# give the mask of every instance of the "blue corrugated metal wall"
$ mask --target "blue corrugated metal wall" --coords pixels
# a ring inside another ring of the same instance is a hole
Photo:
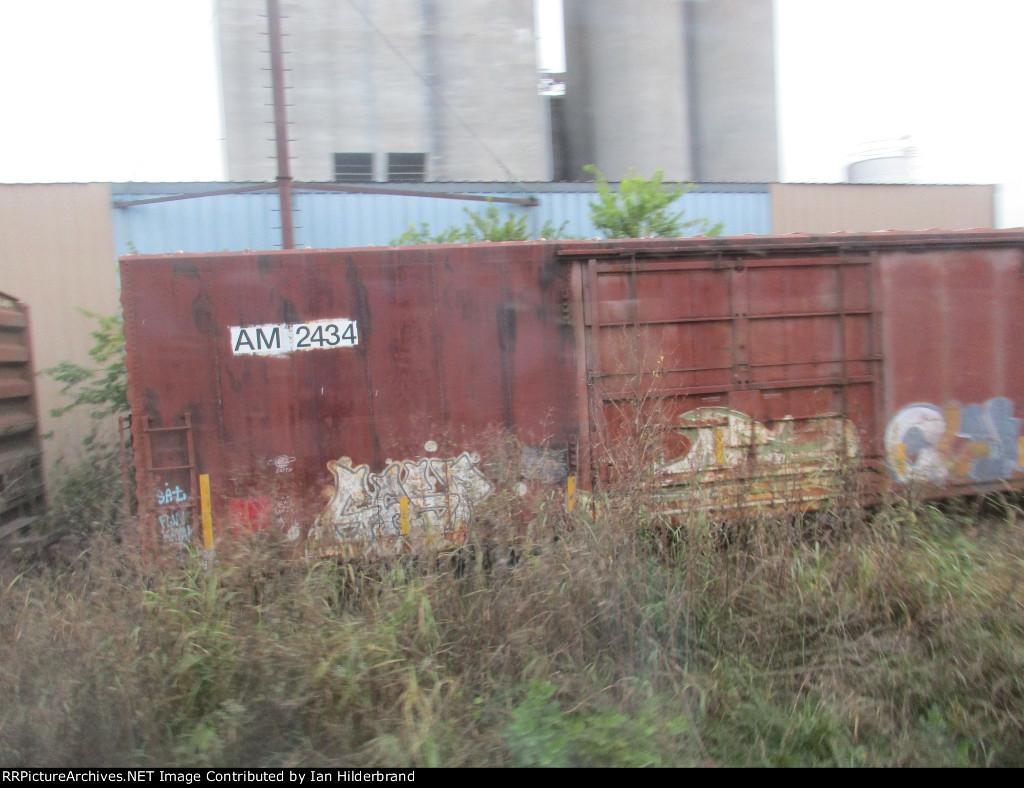
[[[182,200],[113,208],[113,221],[117,254],[231,251],[280,248],[278,198],[274,191],[198,197]],[[297,247],[330,248],[388,245],[409,227],[427,223],[432,233],[467,222],[466,210],[480,212],[487,208],[480,202],[413,196],[298,191],[293,195],[295,236]],[[704,217],[723,224],[723,235],[769,234],[771,230],[770,194],[764,185],[714,187],[706,185],[679,198],[675,207],[686,212],[683,219]],[[588,216],[594,193],[589,184],[539,184],[518,189],[474,193],[505,197],[536,197],[540,204],[534,207],[495,203],[501,212],[528,216],[528,225],[536,235],[547,222],[556,228],[565,224],[564,234],[588,239],[600,235]],[[230,187],[223,184],[113,184],[114,204],[155,197]],[[449,192],[467,192],[463,184],[429,184],[434,189]]]

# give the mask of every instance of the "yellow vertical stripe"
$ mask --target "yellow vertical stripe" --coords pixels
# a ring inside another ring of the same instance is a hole
[[[572,512],[576,503],[576,477],[571,475],[567,479],[567,511]]]
[[[204,548],[208,551],[212,551],[214,547],[211,507],[210,483],[208,474],[201,474],[199,478],[200,498],[200,502]]]
[[[408,535],[410,531],[409,510],[409,499],[406,497],[399,497],[400,513],[400,522],[402,535]]]

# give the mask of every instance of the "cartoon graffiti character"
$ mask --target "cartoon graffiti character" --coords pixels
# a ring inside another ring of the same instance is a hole
[[[955,402],[947,403],[943,409],[929,403],[917,403],[903,407],[888,424],[885,435],[886,458],[892,475],[900,483],[925,480],[942,485],[958,479],[986,482],[999,481],[1021,471],[1021,419],[1013,417],[1013,403],[1005,397],[994,397],[980,404],[961,405]]]
[[[928,481],[940,485],[946,482],[948,471],[940,448],[947,430],[947,421],[942,411],[936,406],[926,403],[918,403],[903,408],[889,423],[885,435],[886,456],[893,476],[902,483],[913,481]]]

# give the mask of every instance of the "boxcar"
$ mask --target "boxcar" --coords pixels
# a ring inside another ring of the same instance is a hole
[[[645,478],[667,514],[761,506],[809,507],[841,494],[867,500],[908,484],[931,496],[1018,487],[1024,479],[1024,450],[1017,407],[1024,399],[1024,230],[514,243],[124,257],[121,263],[135,466],[141,523],[167,542],[214,544],[215,535],[272,528],[317,550],[381,553],[461,540],[477,506],[501,487],[523,494],[535,489],[592,490]]]
[[[0,541],[20,536],[24,530],[35,523],[45,510],[42,452],[27,306],[13,297],[0,293]]]

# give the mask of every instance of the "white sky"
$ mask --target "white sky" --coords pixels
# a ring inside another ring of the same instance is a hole
[[[4,109],[0,132],[0,182],[41,182],[197,180],[222,179],[220,114],[212,19],[212,0],[0,0],[0,69]]]
[[[790,182],[838,181],[859,144],[874,140],[909,135],[917,152],[913,170],[916,181],[936,183],[1003,183],[1003,224],[1024,225],[1024,103],[1020,102],[1021,36],[1024,32],[1024,3],[1019,0],[776,0],[776,54],[782,178]]]
[[[776,0],[777,67],[781,176],[788,182],[838,182],[857,147],[869,141],[909,135],[915,148],[914,175],[919,182],[1004,184],[1002,225],[1024,226],[1024,103],[1019,99],[1021,37],[1024,32],[1024,1],[1015,0]],[[217,180],[224,177],[212,18],[212,0],[1,0],[0,53],[4,111],[0,131],[0,182],[157,181]]]

